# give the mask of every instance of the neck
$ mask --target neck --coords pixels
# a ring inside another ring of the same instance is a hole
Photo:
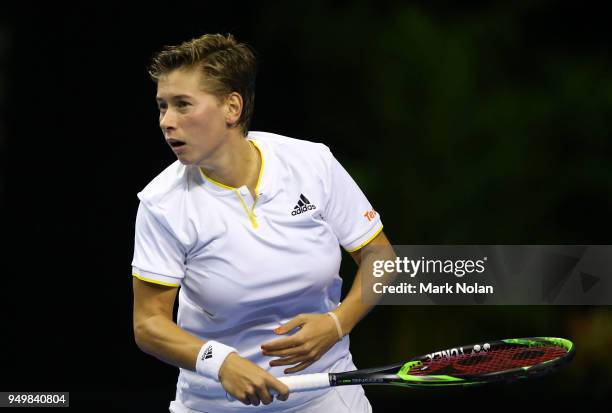
[[[236,133],[230,133],[212,157],[203,162],[199,165],[204,173],[210,178],[225,185],[236,188],[246,185],[253,192],[258,180],[261,162],[259,154],[257,150],[246,138],[236,131]]]

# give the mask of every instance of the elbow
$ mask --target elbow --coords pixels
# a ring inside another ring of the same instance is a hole
[[[134,341],[138,348],[147,353],[147,347],[149,332],[147,320],[138,322],[134,319],[133,327]]]
[[[156,315],[153,315],[139,319],[134,319],[133,328],[134,340],[139,349],[148,354],[152,354],[156,353],[156,348],[159,344],[160,340],[165,333],[166,327],[166,319],[164,316]]]

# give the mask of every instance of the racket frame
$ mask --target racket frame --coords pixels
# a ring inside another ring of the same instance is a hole
[[[461,349],[462,355],[467,351],[472,351],[476,348],[482,348],[483,343],[466,345],[456,348],[417,357],[407,362],[394,364],[377,368],[363,369],[347,372],[329,374],[330,385],[334,386],[359,384],[366,385],[387,384],[405,387],[417,387],[422,388],[435,387],[471,386],[495,382],[509,382],[528,378],[544,376],[556,370],[570,362],[575,354],[575,347],[571,341],[566,339],[550,337],[532,337],[528,338],[498,340],[486,342],[489,346],[489,351],[511,344],[518,346],[523,346],[527,349],[548,345],[554,345],[566,350],[566,353],[559,357],[542,363],[502,371],[483,374],[465,375],[458,377],[451,375],[412,375],[408,373],[414,366],[430,360],[433,354],[449,354],[454,350]]]

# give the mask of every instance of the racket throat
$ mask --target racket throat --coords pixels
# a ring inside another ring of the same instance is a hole
[[[362,372],[354,371],[355,372],[337,373],[331,373],[329,378],[331,386],[354,385],[364,385],[389,384],[395,382],[401,381],[401,378],[395,374],[381,373],[371,373],[363,374]]]

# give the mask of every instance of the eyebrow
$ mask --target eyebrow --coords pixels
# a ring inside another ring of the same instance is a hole
[[[174,95],[176,96],[172,96],[170,99],[178,100],[179,99],[188,99],[192,98],[192,96],[186,95]],[[162,98],[158,96],[157,95],[156,100],[158,102],[166,100]]]

